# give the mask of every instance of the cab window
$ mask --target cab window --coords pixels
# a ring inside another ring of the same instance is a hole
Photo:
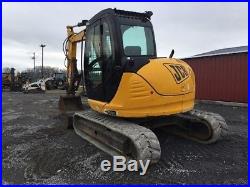
[[[143,56],[141,55],[147,56],[154,55],[155,53],[154,40],[152,30],[150,27],[137,26],[127,25],[121,25],[121,27],[123,46],[124,52],[126,56]]]

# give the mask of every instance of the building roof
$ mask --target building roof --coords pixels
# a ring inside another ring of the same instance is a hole
[[[208,52],[195,55],[189,58],[191,58],[203,57],[210,56],[224,55],[228,54],[243,53],[248,52],[248,46],[240,46],[238,47],[226,48],[215,50]]]

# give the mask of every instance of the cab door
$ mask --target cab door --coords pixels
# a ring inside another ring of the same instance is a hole
[[[102,30],[101,21],[96,21],[96,22],[89,26],[88,27],[86,31],[86,40],[85,49],[84,62],[84,66],[85,82],[88,98],[91,99],[100,101],[104,101],[105,99],[105,91],[103,82],[104,74],[104,65],[103,60],[101,34]]]
[[[120,81],[119,80],[119,76],[117,76],[118,73],[115,67],[116,67],[118,61],[116,60],[115,59],[115,46],[114,31],[111,27],[115,25],[114,24],[110,19],[104,18],[101,20],[101,24],[102,38],[101,36],[102,44],[102,48],[103,62],[104,66],[103,67],[104,75],[103,79],[105,92],[105,100],[106,102],[110,102],[114,96],[117,90]]]

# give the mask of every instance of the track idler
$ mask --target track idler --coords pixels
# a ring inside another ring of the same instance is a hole
[[[183,137],[200,143],[207,144],[213,143],[227,136],[228,132],[228,127],[225,120],[224,119],[221,115],[214,113],[198,110],[193,110],[191,111],[186,113],[180,114],[176,116],[173,124],[165,127],[160,128],[167,132]]]

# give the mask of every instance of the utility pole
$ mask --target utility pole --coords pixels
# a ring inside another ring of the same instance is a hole
[[[34,60],[34,74],[35,72],[35,62],[36,56],[35,58],[35,53],[34,51],[32,59]]]
[[[42,80],[44,78],[43,71],[43,49],[46,45],[45,44],[41,44],[40,46],[42,49],[42,73],[41,71],[42,75]]]

